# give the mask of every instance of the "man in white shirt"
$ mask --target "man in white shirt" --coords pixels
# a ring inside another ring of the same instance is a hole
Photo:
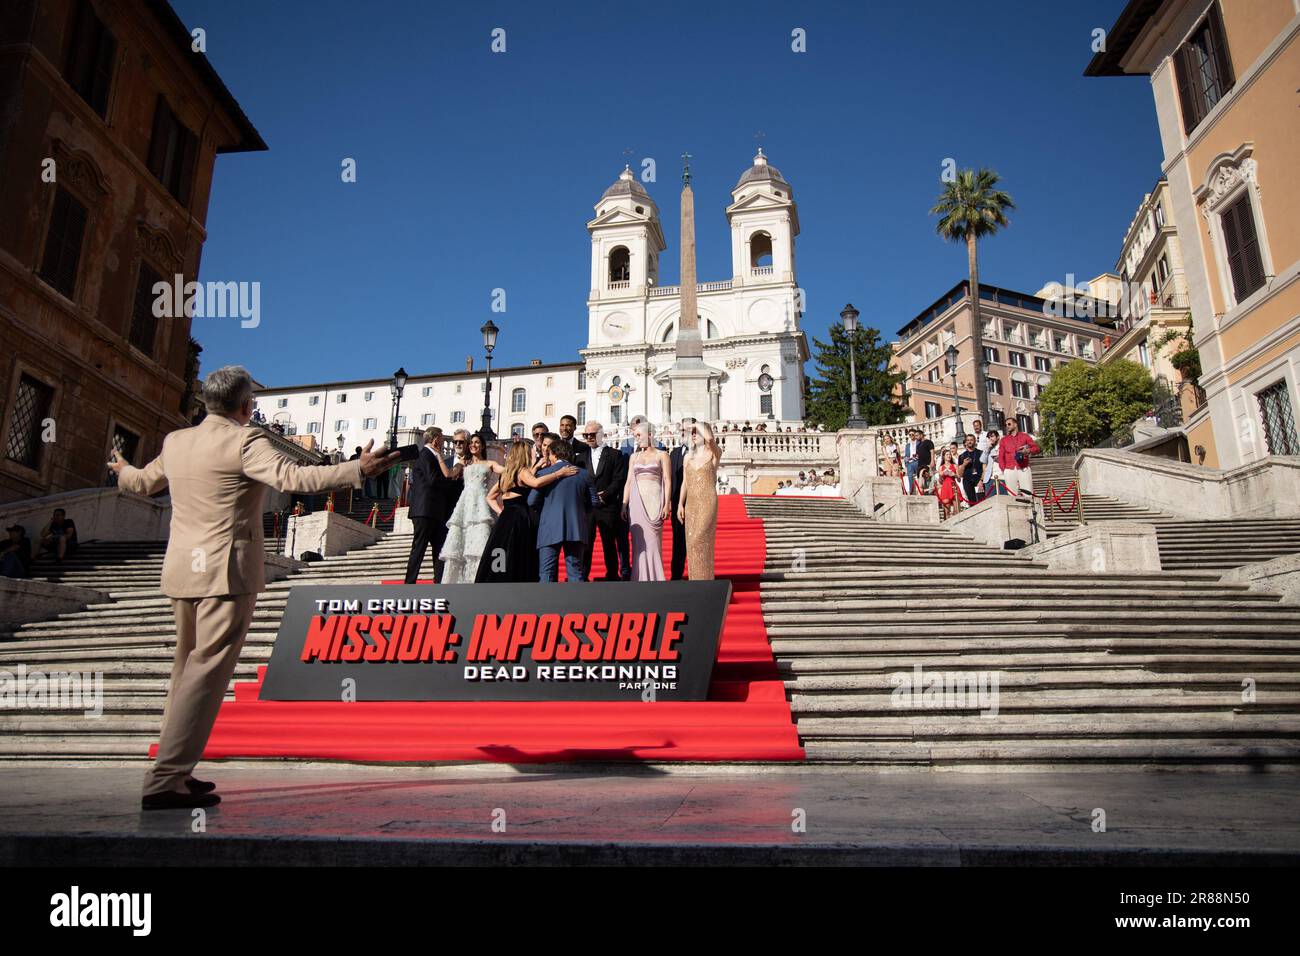
[[[614,448],[605,444],[603,428],[599,421],[586,421],[580,433],[589,453],[589,469],[593,477],[598,503],[592,511],[584,558],[585,580],[592,580],[590,573],[596,532],[600,533],[605,565],[605,580],[614,581],[631,577],[629,531],[621,516],[623,488],[627,478],[629,459]]]
[[[975,419],[972,424],[972,432],[976,440],[976,449],[981,453],[988,451],[988,437],[987,433],[983,431],[981,419]]]

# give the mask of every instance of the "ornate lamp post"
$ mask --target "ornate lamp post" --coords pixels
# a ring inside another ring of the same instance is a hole
[[[848,334],[850,361],[851,385],[850,411],[845,428],[866,428],[867,424],[861,414],[856,378],[855,346],[856,332],[858,328],[858,318],[860,314],[850,303],[846,305],[840,314],[845,329]]]
[[[390,450],[395,449],[397,442],[397,432],[400,403],[408,376],[404,368],[400,367],[394,374],[390,387],[393,398],[393,408],[388,446]]]
[[[953,384],[954,396],[954,404],[956,416],[956,425],[955,436],[960,445],[964,437],[964,429],[957,382],[957,367],[959,352],[955,344],[950,344],[946,353]]]
[[[337,440],[337,446],[339,454],[339,462],[345,460],[344,445],[345,436],[341,433],[336,436]]]
[[[490,374],[491,358],[499,330],[490,318],[481,329],[486,355],[486,364],[484,394],[484,408],[482,418],[481,434],[485,443],[494,440],[496,436],[491,424],[490,393]]]

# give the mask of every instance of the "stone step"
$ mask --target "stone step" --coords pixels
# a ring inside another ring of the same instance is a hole
[[[923,665],[922,681],[927,673],[952,672],[976,676],[982,671],[997,671],[1000,692],[1012,688],[1035,690],[1075,689],[1108,690],[1185,689],[1199,691],[1209,688],[1222,692],[1233,691],[1240,695],[1243,687],[1241,674],[1211,670],[1201,671],[1172,670],[1154,671],[1116,663],[1110,669],[1082,668],[1060,671],[1046,670],[1004,670],[999,666],[981,669],[967,663],[948,668]],[[788,692],[804,696],[831,695],[846,693],[891,693],[900,681],[909,685],[913,679],[914,669],[896,665],[868,673],[842,674],[800,674],[785,680]],[[1300,656],[1291,661],[1289,670],[1269,669],[1250,673],[1258,694],[1271,696],[1274,692],[1300,693]]]
[[[1300,663],[1300,649],[1291,654],[1230,654],[1168,651],[1158,654],[1125,653],[1104,651],[1010,650],[1000,653],[986,648],[983,652],[909,653],[879,654],[860,656],[792,657],[777,662],[778,671],[787,678],[802,681],[807,677],[883,674],[911,671],[914,666],[936,670],[963,670],[996,669],[1006,674],[1025,669],[1051,677],[1068,675],[1077,670],[1124,669],[1140,668],[1149,673],[1161,673],[1163,669],[1192,674],[1207,672],[1253,677],[1261,670],[1288,672]]]
[[[1111,714],[1142,711],[1213,710],[1247,707],[1256,712],[1300,714],[1300,693],[1282,691],[1270,692],[1267,697],[1249,705],[1242,703],[1241,692],[1188,691],[1182,692],[1165,689],[1146,690],[1128,687],[1073,689],[1031,689],[999,690],[996,701],[999,712],[1054,712],[1081,716],[1092,710]],[[836,715],[836,719],[857,714],[897,714],[900,708],[887,689],[872,693],[790,695],[791,710],[800,721],[805,714]],[[930,714],[974,712],[980,709],[976,704],[977,696],[972,692],[964,703],[926,705],[924,710]]]
[[[1228,648],[1218,637],[1156,636],[1141,634],[1128,637],[1039,634],[1033,636],[960,638],[942,637],[885,637],[870,639],[815,637],[778,638],[772,640],[773,651],[778,658],[847,656],[856,657],[895,653],[924,655],[973,651],[978,652],[1081,651],[1127,653],[1154,653],[1170,650],[1187,654],[1201,649],[1207,653],[1222,653]],[[1277,654],[1300,652],[1300,639],[1265,636],[1238,642],[1240,649],[1232,647],[1233,652],[1245,655],[1258,653]]]
[[[848,763],[887,767],[968,767],[973,770],[1002,769],[1048,769],[1082,765],[1102,765],[1110,767],[1181,766],[1209,766],[1222,769],[1234,767],[1291,767],[1300,763],[1300,745],[1291,740],[1234,738],[1224,740],[1170,737],[1151,740],[1073,740],[1068,738],[1028,742],[950,741],[805,741],[805,756],[812,763]]]

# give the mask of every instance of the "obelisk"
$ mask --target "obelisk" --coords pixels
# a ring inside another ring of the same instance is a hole
[[[712,420],[709,386],[712,379],[721,376],[719,371],[704,365],[697,297],[697,282],[694,201],[689,164],[690,154],[682,154],[685,162],[681,197],[680,312],[677,324],[674,363],[665,376],[656,377],[670,389],[670,415],[675,422],[689,417],[701,420]]]

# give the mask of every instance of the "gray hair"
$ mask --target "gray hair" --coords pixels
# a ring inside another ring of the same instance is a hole
[[[426,445],[430,443],[435,439],[442,436],[443,433],[440,427],[432,426],[425,430],[423,437],[424,442]]]
[[[214,370],[204,379],[202,395],[207,412],[214,414],[228,414],[240,411],[253,396],[253,388],[251,376],[243,366],[231,365]]]

